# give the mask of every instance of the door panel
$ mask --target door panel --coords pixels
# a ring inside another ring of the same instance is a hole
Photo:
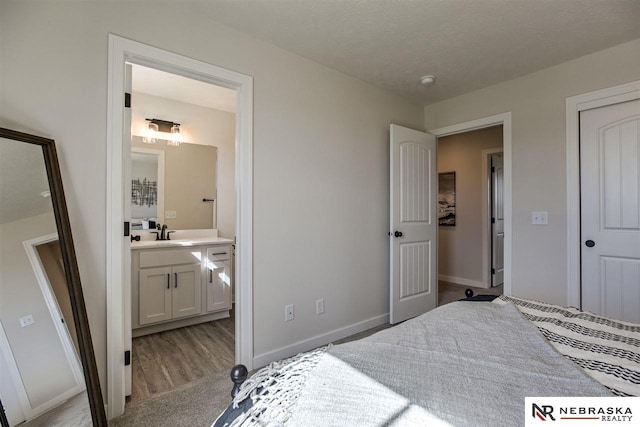
[[[390,180],[391,221],[390,254],[390,323],[397,323],[435,308],[437,304],[437,266],[436,259],[437,219],[436,215],[437,195],[436,140],[432,135],[395,125],[391,125]]]
[[[640,323],[640,154],[640,99],[581,112],[580,119],[581,203],[582,272],[581,283],[581,296],[582,308],[605,316]]]
[[[139,325],[145,325],[171,319],[171,298],[173,282],[170,267],[161,267],[159,268],[141,269],[139,273]]]
[[[173,296],[173,319],[197,314],[202,313],[202,287],[201,266],[199,265],[176,266],[172,268],[175,282],[174,281]]]
[[[501,153],[491,155],[492,175],[492,249],[492,268],[493,272],[492,279],[492,286],[501,286],[504,282],[504,190],[504,176],[503,155]]]

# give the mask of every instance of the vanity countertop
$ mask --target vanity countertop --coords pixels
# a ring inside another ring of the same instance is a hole
[[[133,241],[131,244],[131,250],[176,247],[184,247],[210,245],[223,244],[232,244],[234,240],[220,237],[211,234],[205,235],[195,235],[191,236],[186,233],[180,233],[185,234],[174,237],[172,236],[171,240],[161,240],[145,239],[138,241]]]

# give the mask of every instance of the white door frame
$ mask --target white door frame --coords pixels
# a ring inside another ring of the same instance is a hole
[[[503,293],[506,295],[512,295],[512,194],[512,139],[511,112],[504,113],[482,118],[428,131],[438,138],[499,125],[503,126],[503,150],[504,156],[504,213],[505,217],[504,260],[504,282]],[[486,248],[487,244],[482,245]]]
[[[566,137],[567,175],[567,242],[568,258],[567,281],[568,285],[567,296],[568,305],[581,308],[581,266],[580,211],[580,184],[579,115],[581,111],[597,108],[633,100],[640,99],[640,80],[628,83],[567,98],[566,99]]]
[[[503,153],[503,148],[482,149],[482,242],[483,284],[487,289],[492,288],[492,276],[490,272],[492,267],[492,249],[493,233],[491,219],[492,206],[491,193],[492,184],[491,179],[491,155],[501,153]]]
[[[69,364],[78,388],[77,393],[85,389],[84,375],[80,360],[69,331],[67,327],[60,321],[63,317],[58,303],[37,250],[38,246],[59,240],[57,232],[50,234],[23,241],[23,245],[27,256],[49,311],[51,318],[61,342],[66,357]]]
[[[236,118],[236,236],[237,242],[235,267],[236,291],[235,301],[239,308],[236,312],[236,362],[246,365],[249,370],[253,370],[252,238],[253,208],[252,174],[253,168],[253,77],[189,58],[117,36],[109,33],[107,144],[106,280],[107,302],[107,389],[106,393],[107,415],[109,419],[124,413],[125,398],[124,349],[124,300],[122,239],[124,194],[123,169],[123,132],[125,63],[134,63],[236,90],[238,95],[238,102]]]

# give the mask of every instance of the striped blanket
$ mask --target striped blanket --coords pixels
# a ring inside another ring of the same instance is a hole
[[[596,315],[590,312],[583,312],[574,308],[558,306],[541,302],[504,296],[500,296],[493,303],[503,304],[507,301],[514,303],[523,315],[537,327],[556,350],[581,368],[590,376],[619,396],[640,396],[640,325],[611,319]]]

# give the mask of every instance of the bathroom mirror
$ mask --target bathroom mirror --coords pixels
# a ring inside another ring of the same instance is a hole
[[[0,369],[7,373],[0,382],[0,395],[3,401],[0,407],[0,420],[3,426],[11,425],[32,419],[39,425],[107,425],[89,326],[54,141],[44,138],[7,129],[0,128]],[[69,404],[77,411],[66,420],[64,412]],[[51,422],[41,421],[46,416],[56,417]]]
[[[146,229],[147,223],[139,229],[138,224],[150,218],[157,218],[157,223],[166,224],[172,230],[208,229],[217,228],[217,159],[217,147],[183,142],[179,147],[168,146],[163,139],[152,145],[143,143],[141,137],[132,136],[132,187],[131,210],[132,226],[133,230]]]

